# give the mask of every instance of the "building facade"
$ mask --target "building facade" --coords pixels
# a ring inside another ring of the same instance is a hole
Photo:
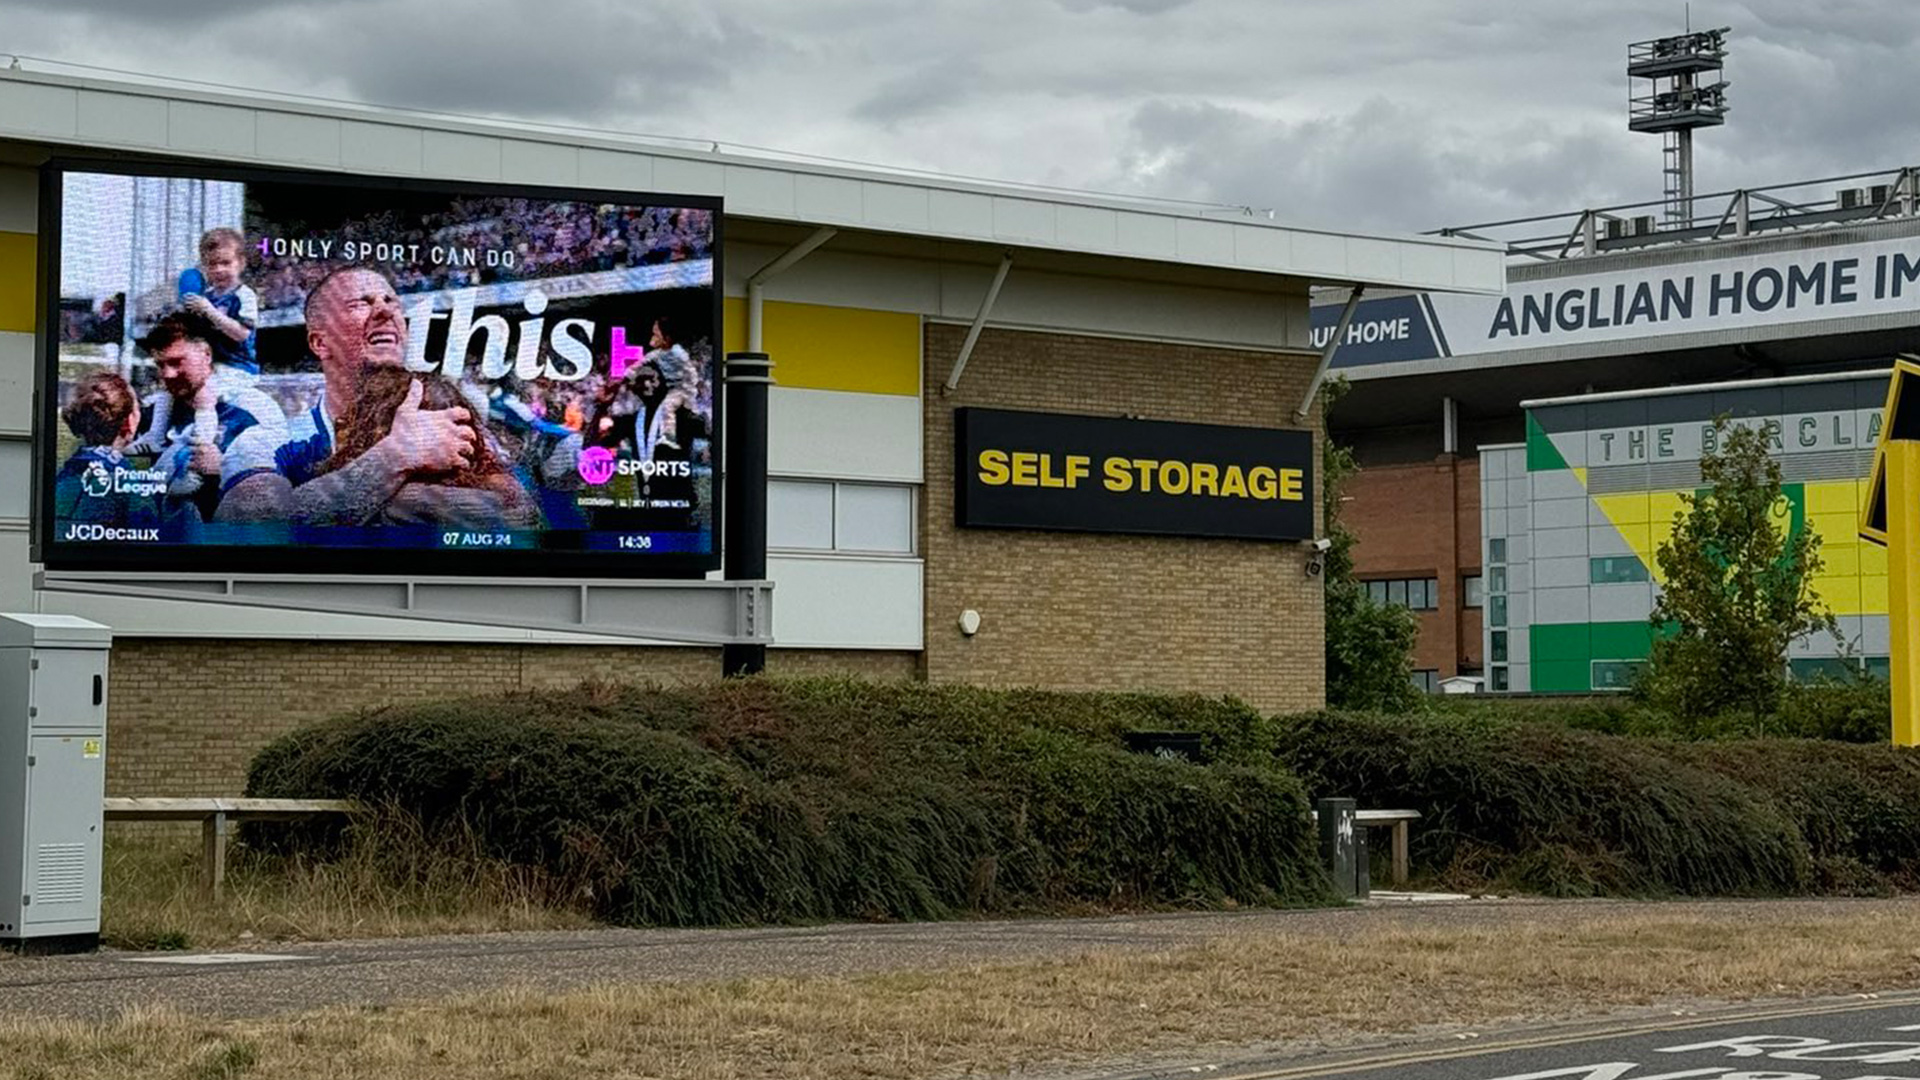
[[[1682,495],[1699,490],[1701,455],[1714,444],[1716,416],[1764,428],[1783,476],[1778,525],[1790,534],[1809,529],[1820,538],[1824,569],[1810,583],[1840,624],[1841,640],[1824,633],[1794,642],[1787,659],[1793,674],[1803,677],[1834,667],[1849,655],[1884,677],[1889,661],[1887,552],[1857,535],[1889,381],[1886,372],[1760,380],[1670,391],[1603,394],[1526,403],[1527,441],[1519,445],[1482,448],[1483,559],[1489,587],[1485,649],[1488,686],[1497,691],[1579,692],[1627,689],[1651,649],[1650,615],[1662,585],[1657,550],[1671,538]]]
[[[757,342],[775,361],[769,420],[769,573],[775,592],[769,670],[983,684],[1233,693],[1268,711],[1315,708],[1324,700],[1320,594],[1308,544],[1210,537],[963,528],[955,522],[954,410],[965,407],[1304,430],[1318,447],[1318,409],[1295,419],[1321,358],[1311,344],[1309,297],[1312,286],[1497,291],[1503,278],[1498,247],[1464,239],[1360,236],[1159,204],[820,167],[521,126],[10,71],[0,73],[0,607],[80,614],[115,631],[108,790],[129,795],[233,794],[252,753],[275,734],[345,709],[459,693],[556,687],[590,677],[674,681],[717,676],[718,648],[516,625],[509,599],[496,622],[439,622],[348,610],[290,611],[207,601],[37,589],[27,541],[37,348],[38,167],[55,155],[212,162],[391,178],[696,195],[724,199],[724,340],[729,350]]]

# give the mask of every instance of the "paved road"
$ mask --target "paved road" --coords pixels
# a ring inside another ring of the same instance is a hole
[[[1206,1076],[1219,1080],[1920,1080],[1920,994],[1905,993],[1811,1004],[1763,1006],[1684,1019],[1539,1030],[1462,1046],[1458,1040],[1430,1048],[1408,1048],[1253,1065],[1159,1073],[1160,1078]],[[1146,1080],[1146,1074],[1132,1074],[1126,1080]]]
[[[507,934],[296,945],[259,944],[250,963],[204,963],[208,954],[103,953],[81,956],[0,958],[0,1014],[107,1018],[130,1006],[157,1004],[211,1017],[257,1016],[336,1005],[396,1004],[509,986],[562,990],[616,982],[696,981],[755,976],[842,975],[1042,959],[1101,949],[1165,950],[1243,931],[1269,930],[1356,940],[1379,928],[1507,926],[1517,922],[1576,923],[1628,906],[1617,902],[1497,901],[1308,911],[1259,911],[1086,919],[832,926],[743,930],[612,930]],[[1855,917],[1878,911],[1913,911],[1910,899],[1632,904],[1633,912],[1777,916],[1787,910],[1815,917]]]

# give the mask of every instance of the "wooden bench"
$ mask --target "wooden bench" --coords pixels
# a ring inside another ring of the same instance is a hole
[[[201,821],[203,838],[203,885],[210,898],[219,899],[223,887],[229,824],[244,821],[283,821],[328,814],[355,814],[363,808],[354,800],[246,798],[164,798],[108,797],[104,799],[104,818],[109,821]]]
[[[1391,827],[1391,876],[1395,889],[1405,888],[1410,876],[1410,824],[1422,816],[1417,810],[1355,810],[1356,824],[1365,827]],[[1317,821],[1317,812],[1309,811],[1310,817]]]

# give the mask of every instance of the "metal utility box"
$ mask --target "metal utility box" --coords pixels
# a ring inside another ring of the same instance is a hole
[[[107,627],[68,615],[0,614],[0,943],[43,949],[95,947],[99,934],[105,753],[106,687],[111,634]]]

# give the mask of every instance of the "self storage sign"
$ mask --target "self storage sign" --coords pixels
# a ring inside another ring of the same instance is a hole
[[[1309,431],[1118,419],[1065,414],[965,408],[956,410],[956,522],[963,527],[1017,528],[1300,541],[1313,537],[1313,441]]]

